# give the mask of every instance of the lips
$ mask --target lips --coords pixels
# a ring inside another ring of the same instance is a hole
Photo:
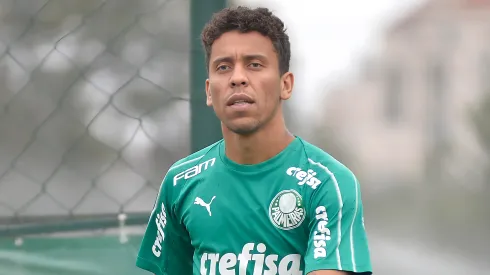
[[[253,99],[247,95],[245,94],[234,94],[228,99],[227,104],[228,106],[241,105],[247,104],[251,104],[255,103]]]

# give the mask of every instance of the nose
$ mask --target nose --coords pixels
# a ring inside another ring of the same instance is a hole
[[[230,79],[230,86],[233,88],[241,86],[245,86],[244,87],[248,86],[248,79],[244,71],[240,68],[235,68],[232,75]]]

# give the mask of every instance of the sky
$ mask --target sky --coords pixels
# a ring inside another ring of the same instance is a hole
[[[237,3],[252,6],[264,6],[269,8],[285,22],[292,45],[292,63],[298,64],[292,69],[296,76],[296,90],[300,90],[301,105],[318,103],[318,96],[324,96],[329,89],[340,81],[353,75],[363,58],[378,50],[382,41],[383,30],[396,20],[426,0],[371,0],[367,1],[359,0],[265,0],[239,0]]]

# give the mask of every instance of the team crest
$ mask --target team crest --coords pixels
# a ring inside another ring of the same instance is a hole
[[[301,225],[305,218],[305,212],[302,197],[297,191],[293,190],[284,190],[277,194],[272,201],[269,208],[269,217],[272,223],[277,227],[284,230],[288,230],[296,228]]]

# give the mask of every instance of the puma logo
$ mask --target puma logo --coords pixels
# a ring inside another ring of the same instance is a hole
[[[209,203],[205,203],[200,197],[196,197],[194,203],[195,204],[205,207],[209,214],[209,216],[213,216],[212,215],[210,208],[211,205],[216,196],[213,196],[210,202]]]

